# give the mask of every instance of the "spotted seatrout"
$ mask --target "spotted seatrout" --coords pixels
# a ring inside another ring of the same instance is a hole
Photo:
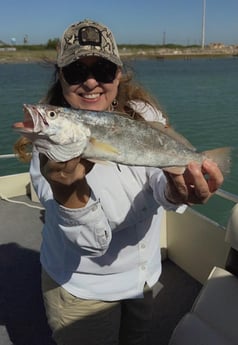
[[[13,124],[13,128],[32,141],[38,151],[46,155],[49,159],[57,161],[66,161],[78,156],[94,161],[108,161],[131,166],[159,167],[167,171],[180,174],[182,173],[189,162],[195,161],[201,164],[203,160],[207,158],[215,161],[224,173],[229,172],[230,160],[230,148],[226,147],[207,151],[200,153],[182,136],[170,128],[158,123],[134,120],[122,114],[114,112],[102,112],[83,110],[75,110],[67,108],[41,104],[37,105],[30,105],[26,104],[24,107],[24,121]]]

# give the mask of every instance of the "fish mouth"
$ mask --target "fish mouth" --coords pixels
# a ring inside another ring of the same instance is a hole
[[[14,124],[13,125],[13,129],[17,130],[23,133],[40,133],[44,127],[49,126],[49,125],[44,116],[38,111],[36,106],[32,105],[24,104],[23,106],[24,118],[22,122],[18,122]]]

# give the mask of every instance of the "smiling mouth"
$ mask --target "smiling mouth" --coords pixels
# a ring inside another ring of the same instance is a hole
[[[82,92],[81,96],[86,99],[93,100],[99,98],[101,94],[100,93],[88,94],[83,94]]]

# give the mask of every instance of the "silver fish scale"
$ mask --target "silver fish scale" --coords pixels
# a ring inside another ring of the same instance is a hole
[[[136,165],[160,167],[177,166],[184,166],[190,161],[195,159],[200,162],[203,160],[203,156],[188,149],[182,144],[161,132],[156,128],[150,126],[147,122],[134,120],[114,113],[104,112],[94,113],[96,112],[88,112],[78,116],[79,121],[90,128],[91,136],[100,142],[105,143],[115,148],[117,152],[101,151],[89,146],[83,154],[84,158],[94,158],[106,160],[128,165]]]

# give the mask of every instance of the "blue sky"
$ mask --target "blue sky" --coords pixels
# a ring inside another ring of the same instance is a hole
[[[60,37],[67,26],[82,19],[89,18],[103,23],[111,28],[119,44],[127,43],[132,44],[142,43],[153,44],[162,44],[163,40],[167,43],[190,44],[200,44],[202,28],[202,6],[203,0],[120,0],[116,1],[110,0],[91,1],[87,0],[7,0],[1,5],[0,18],[0,40],[10,44],[12,38],[16,39],[16,44],[23,44],[24,35],[28,35],[29,44],[47,43],[48,40]],[[238,0],[206,0],[206,32],[205,43],[222,42],[226,44],[238,44]]]

